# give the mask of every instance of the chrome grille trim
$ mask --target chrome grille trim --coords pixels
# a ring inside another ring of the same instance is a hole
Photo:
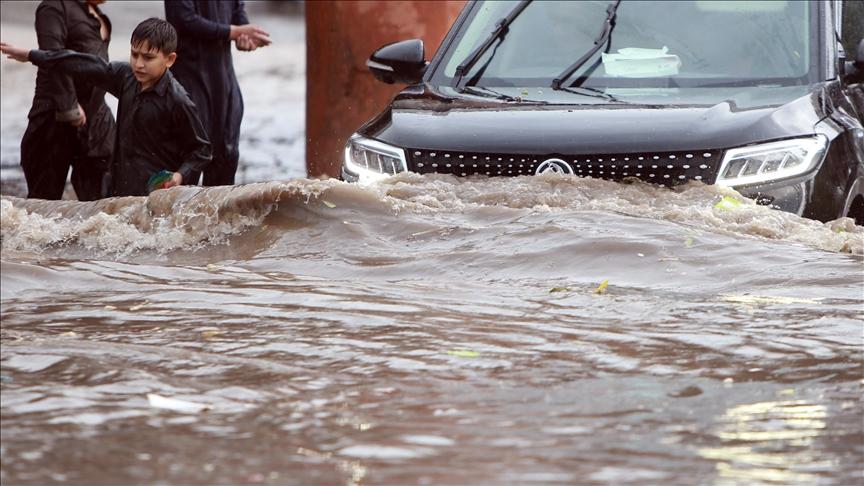
[[[484,175],[491,176],[507,176],[534,175],[539,165],[546,160],[552,158],[562,159],[572,166],[574,175],[612,180],[619,180],[629,177],[635,177],[648,182],[671,186],[695,180],[710,184],[714,184],[723,154],[723,150],[703,150],[609,154],[584,154],[572,155],[550,154],[481,153],[411,148],[407,150],[409,170],[419,173],[441,173],[459,176]]]

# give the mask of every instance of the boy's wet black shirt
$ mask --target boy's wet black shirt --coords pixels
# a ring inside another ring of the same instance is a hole
[[[184,89],[167,70],[160,80],[149,90],[143,92],[128,63],[118,62],[107,63],[101,58],[68,50],[52,51],[31,50],[30,61],[40,67],[59,70],[74,77],[104,88],[119,100],[117,117],[118,137],[112,170],[111,196],[147,195],[147,182],[150,176],[162,170],[181,172],[185,184],[190,182],[190,173],[201,171],[211,161],[211,147],[194,105]]]

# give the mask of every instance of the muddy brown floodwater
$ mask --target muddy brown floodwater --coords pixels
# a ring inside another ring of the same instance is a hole
[[[2,198],[2,441],[0,478],[4,484],[529,484],[540,483],[681,484],[861,484],[864,447],[862,384],[863,229],[846,219],[823,224],[752,204],[714,207],[730,190],[694,184],[675,189],[560,176],[502,179],[456,179],[445,176],[404,175],[368,188],[331,181],[294,180],[224,188],[178,188],[143,197],[86,203]]]

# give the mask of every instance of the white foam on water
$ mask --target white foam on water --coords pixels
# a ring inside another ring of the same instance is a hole
[[[115,198],[92,202],[27,200],[5,197],[0,200],[0,233],[3,250],[40,252],[55,247],[77,245],[100,254],[128,255],[140,251],[149,250],[161,253],[179,249],[194,250],[203,246],[224,243],[229,236],[238,234],[250,227],[259,225],[277,206],[281,199],[310,198],[320,193],[335,182],[317,181],[280,182],[213,188],[187,187],[155,192],[148,197],[133,197]]]
[[[458,218],[467,211],[489,207],[493,214],[473,213],[472,218],[488,218],[493,225],[496,217],[515,210],[554,214],[564,211],[596,211],[681,224],[683,231],[704,232],[797,243],[832,252],[864,254],[864,229],[848,217],[825,223],[758,205],[729,188],[691,183],[671,189],[639,182],[628,184],[589,178],[555,175],[509,178],[459,178],[443,175],[422,175],[406,173],[369,186],[305,179],[211,188],[185,187],[156,192],[148,197],[129,197],[90,202],[28,200],[4,197],[0,203],[3,250],[41,252],[55,248],[75,245],[102,254],[128,255],[142,251],[200,250],[205,247],[222,244],[251,227],[260,227],[270,213],[309,210],[303,217],[305,224],[329,224],[334,221],[347,225],[370,222],[382,217],[399,219],[404,212],[440,225],[442,218]],[[375,240],[392,235],[361,233],[347,236]],[[724,198],[733,198],[741,202],[727,209],[716,204]]]
[[[421,212],[463,211],[474,206],[495,206],[536,211],[577,210],[596,210],[679,223],[705,231],[794,242],[833,252],[864,254],[864,227],[855,225],[851,218],[842,218],[825,223],[759,205],[730,188],[693,182],[671,189],[638,181],[628,184],[591,178],[585,178],[554,174],[508,178],[485,178],[481,177],[459,178],[447,175],[422,175],[407,173],[381,181],[370,188],[391,201],[395,209]],[[731,197],[742,203],[731,209],[722,209],[714,206],[724,197]]]

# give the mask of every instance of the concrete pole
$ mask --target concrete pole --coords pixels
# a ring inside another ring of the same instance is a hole
[[[307,43],[306,152],[307,173],[311,178],[326,175],[338,178],[344,143],[356,129],[374,115],[384,109],[389,101],[404,85],[389,85],[376,81],[364,64],[372,52],[384,44],[414,38],[424,39],[427,61],[432,57],[466,1],[395,1],[379,0],[357,1],[334,1],[320,0],[305,2]]]

